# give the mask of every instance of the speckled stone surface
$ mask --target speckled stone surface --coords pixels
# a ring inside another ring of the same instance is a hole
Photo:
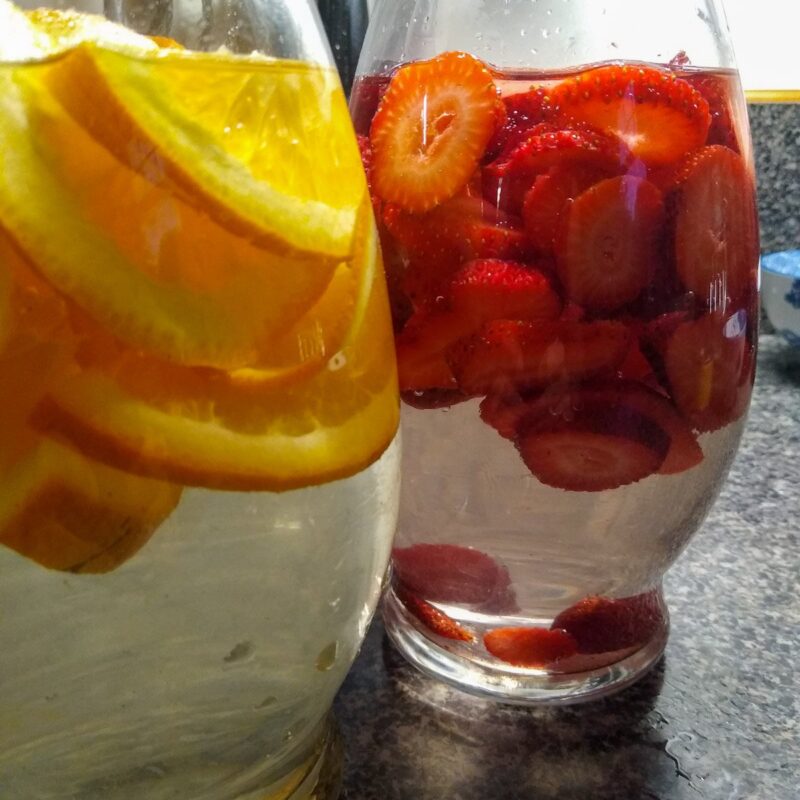
[[[800,247],[800,104],[751,104],[748,109],[754,146],[758,184],[762,252],[773,252]]]
[[[800,796],[800,436],[800,350],[794,351],[770,335],[762,338],[759,375],[748,428],[731,475],[711,515],[665,581],[674,626],[664,659],[644,680],[619,695],[592,704],[557,710],[530,710],[498,705],[458,693],[413,671],[389,645],[379,621],[374,623],[358,660],[337,700],[336,711],[346,748],[344,800],[798,800]]]

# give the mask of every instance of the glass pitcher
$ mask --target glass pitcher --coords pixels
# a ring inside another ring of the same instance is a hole
[[[0,371],[4,387],[0,455],[0,797],[63,800],[330,798],[337,793],[337,762],[327,712],[362,640],[379,595],[397,512],[397,388],[388,304],[373,214],[344,96],[312,0],[111,3],[30,11],[0,0]]]
[[[350,104],[379,221],[391,296],[403,410],[404,445],[401,511],[385,617],[390,636],[412,664],[465,690],[515,703],[570,703],[614,692],[641,676],[662,654],[669,630],[661,578],[699,527],[719,490],[738,447],[751,392],[756,349],[758,236],[751,147],[745,105],[722,8],[717,0],[683,0],[669,4],[620,0],[394,0],[378,3],[368,31]]]

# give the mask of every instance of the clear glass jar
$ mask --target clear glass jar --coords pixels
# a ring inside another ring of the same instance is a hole
[[[745,106],[721,6],[716,1],[658,3],[504,0],[398,0],[377,5],[368,31],[350,104],[379,220],[394,317],[404,424],[403,490],[392,587],[384,611],[389,633],[404,655],[423,670],[469,691],[516,703],[569,703],[606,694],[631,683],[659,658],[667,641],[668,621],[661,578],[698,528],[719,490],[738,446],[752,385],[758,322],[757,278],[758,238],[751,146]]]
[[[312,1],[108,3],[104,19],[68,10],[31,13],[0,0],[0,368],[3,384],[0,514],[0,795],[7,798],[133,800],[334,797],[338,792],[337,755],[327,713],[376,608],[397,512],[397,390],[388,304],[375,227],[346,102]],[[78,11],[103,11],[93,2]]]

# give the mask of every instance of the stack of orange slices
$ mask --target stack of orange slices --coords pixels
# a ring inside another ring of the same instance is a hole
[[[2,394],[4,428],[0,445],[0,542],[51,568],[93,571],[112,570],[139,548],[177,504],[183,486],[236,490],[280,490],[309,486],[355,474],[373,462],[392,441],[398,422],[397,389],[388,305],[371,206],[343,94],[334,71],[297,62],[189,51],[160,45],[95,16],[49,11],[26,14],[0,0],[0,30],[17,31],[13,46],[0,36],[0,382],[23,389]]]

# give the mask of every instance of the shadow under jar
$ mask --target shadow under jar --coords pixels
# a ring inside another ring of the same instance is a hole
[[[423,670],[468,691],[515,703],[570,703],[608,694],[634,681],[661,656],[669,630],[661,578],[698,528],[720,489],[739,444],[753,383],[758,314],[757,290],[758,234],[751,146],[745,104],[720,3],[532,2],[525,0],[395,0],[379,4],[370,24],[350,104],[379,224],[391,296],[403,407],[404,449],[400,523],[385,614],[389,634],[406,657]]]
[[[373,215],[349,111],[312,0],[108,3],[106,18],[64,9],[30,12],[0,0],[0,523],[0,797],[12,800],[159,800],[330,799],[339,794],[340,752],[328,720],[332,700],[355,656],[378,601],[396,520],[399,453],[395,444],[399,407],[389,307]]]

